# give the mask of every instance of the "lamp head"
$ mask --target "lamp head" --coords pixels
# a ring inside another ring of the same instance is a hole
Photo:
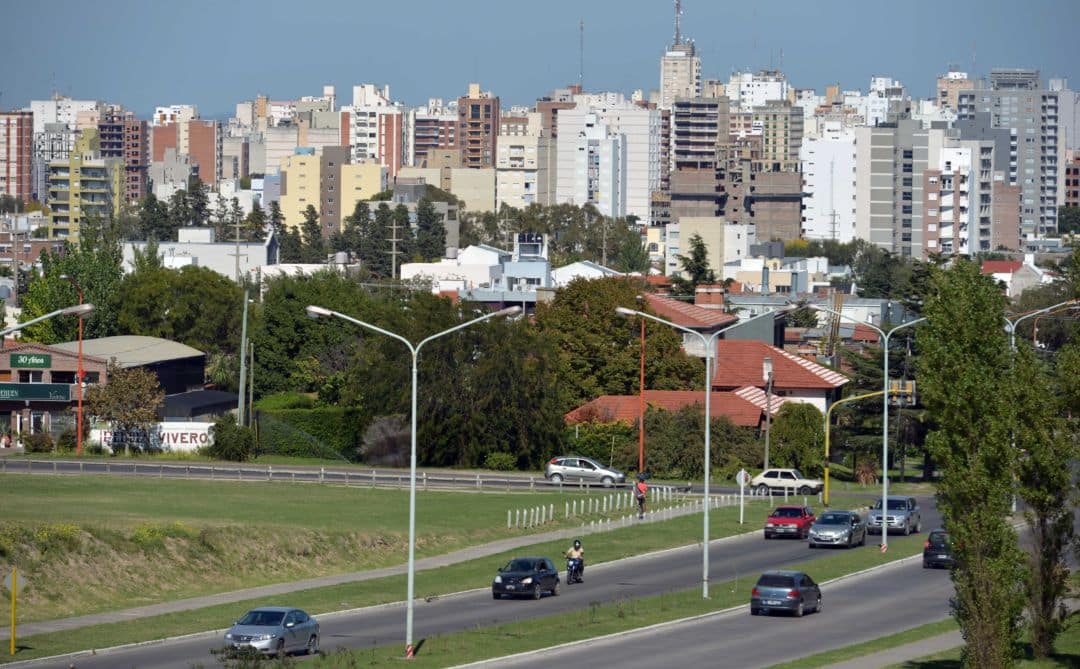
[[[494,316],[500,317],[505,316],[510,316],[515,315],[521,312],[521,306],[512,306],[500,310],[494,313]]]
[[[328,317],[332,315],[331,311],[322,307],[314,305],[310,305],[306,307],[306,312],[309,318],[316,319],[323,317]]]
[[[616,307],[615,310],[618,315],[626,317],[635,316],[638,312],[632,309],[627,308],[623,307]]]
[[[83,304],[73,305],[60,310],[60,315],[65,315],[84,316],[94,311],[94,305],[89,303],[85,303]]]
[[[763,358],[763,379],[767,381],[772,376],[773,370],[772,358],[767,356]]]

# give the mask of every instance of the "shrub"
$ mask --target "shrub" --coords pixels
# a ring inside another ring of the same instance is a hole
[[[260,411],[272,411],[290,409],[309,409],[314,407],[314,399],[309,395],[303,393],[290,391],[267,396],[255,403],[255,408]]]
[[[254,455],[255,437],[251,428],[237,425],[233,416],[228,414],[218,418],[210,430],[213,443],[203,449],[203,453],[212,458],[240,462],[248,460]]]
[[[37,453],[44,453],[53,451],[54,447],[53,439],[49,433],[43,432],[27,435],[23,439],[23,444],[26,452]]]
[[[170,537],[178,537],[187,538],[195,535],[194,530],[178,522],[174,522],[162,525],[152,523],[141,525],[135,528],[131,538],[133,542],[143,548],[157,548],[164,546],[164,539]]]
[[[486,457],[484,463],[485,468],[498,471],[510,471],[516,468],[516,459],[512,454],[501,452],[489,452]]]
[[[57,450],[65,452],[75,451],[77,444],[77,434],[75,430],[66,430],[59,434],[56,444]]]
[[[366,412],[355,408],[330,406],[301,409],[262,410],[258,412],[259,434],[259,452],[316,457],[343,457],[354,458],[363,442],[363,434],[371,419]]]

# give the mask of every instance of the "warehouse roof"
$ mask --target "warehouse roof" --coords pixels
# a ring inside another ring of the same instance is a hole
[[[173,360],[204,356],[203,352],[186,345],[157,337],[126,335],[83,340],[82,345],[83,354],[108,360],[115,358],[122,368],[143,366]],[[78,341],[55,344],[54,348],[74,352],[78,351]]]

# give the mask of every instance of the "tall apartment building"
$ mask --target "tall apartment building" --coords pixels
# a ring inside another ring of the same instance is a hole
[[[382,91],[371,84],[364,84],[353,88],[353,105],[342,110],[348,114],[349,144],[352,149],[352,163],[367,160],[375,161],[387,168],[391,177],[395,178],[404,163],[404,148],[405,114],[391,101],[389,86],[384,86]]]
[[[696,54],[694,43],[690,41],[680,41],[674,42],[660,59],[660,95],[657,107],[664,109],[671,109],[678,98],[695,98],[701,96],[701,59]]]
[[[458,125],[457,129],[458,145],[461,151],[463,166],[467,168],[489,168],[494,167],[497,148],[498,127],[500,116],[500,100],[489,92],[482,92],[478,83],[469,83],[468,95],[458,98]]]
[[[50,236],[64,237],[78,243],[81,225],[91,216],[108,220],[116,211],[123,196],[124,175],[123,160],[115,158],[103,159],[100,155],[100,145],[97,131],[89,128],[81,135],[67,160],[51,162],[49,166],[48,184],[49,192],[47,203],[50,211]]]
[[[297,227],[302,224],[307,206],[312,205],[319,214],[324,237],[340,229],[344,218],[352,213],[357,201],[371,199],[374,195],[387,189],[387,168],[374,162],[355,164],[348,161],[351,153],[348,147],[325,147],[320,157],[314,149],[301,147],[282,161],[280,168],[281,190],[279,201],[286,227]]]
[[[801,168],[805,195],[804,202],[803,237],[813,240],[833,240],[843,243],[851,242],[855,238],[856,216],[856,150],[854,129],[824,137],[804,140],[800,152]]]
[[[1060,162],[1059,157],[1059,92],[1044,88],[1038,70],[1011,69],[991,71],[988,88],[977,88],[959,92],[958,121],[973,121],[978,113],[989,113],[993,127],[1010,129],[1011,140],[1009,150],[1009,170],[1006,177],[1008,183],[1020,186],[1021,208],[1021,231],[1025,238],[1040,238],[1056,232]]]
[[[757,73],[745,72],[737,72],[731,75],[728,83],[725,87],[725,92],[731,103],[732,107],[745,111],[749,111],[757,107],[762,107],[773,101],[790,101],[792,90],[784,73],[777,70],[763,70]]]
[[[1080,153],[1073,153],[1070,155],[1068,160],[1065,165],[1064,176],[1063,206],[1074,207],[1080,207]]]
[[[100,109],[102,103],[91,100],[77,100],[57,95],[48,100],[31,100],[30,109],[33,114],[34,124],[33,130],[35,134],[45,131],[46,124],[55,123],[61,123],[73,130],[77,128],[77,119],[80,112]]]
[[[671,111],[669,192],[670,196],[670,220],[677,223],[681,217],[714,217],[719,215],[723,196],[719,188],[720,170],[717,154],[719,146],[729,141],[729,100],[725,97],[715,98],[677,98]]]
[[[201,181],[211,188],[215,187],[222,177],[222,146],[223,139],[220,125],[218,121],[194,120],[186,123],[189,146],[187,153],[198,167],[198,175]]]
[[[33,157],[33,113],[26,111],[0,112],[0,195],[8,195],[26,203],[32,201],[34,192],[32,175]]]
[[[754,107],[752,111],[752,120],[755,131],[760,132],[763,138],[762,147],[762,170],[773,172],[790,172],[799,170],[799,153],[803,139],[803,130],[804,120],[802,108],[792,105],[785,101],[770,101],[763,105]]]
[[[175,148],[182,154],[190,154],[189,137],[188,131],[190,122],[200,118],[199,111],[195,105],[170,105],[168,106],[160,106],[156,108],[151,122],[152,126],[164,126],[175,125],[176,139]],[[164,156],[164,149],[160,154]]]
[[[959,108],[959,95],[961,91],[972,90],[972,83],[966,72],[951,70],[945,74],[938,77],[936,81],[936,102],[939,107],[950,109],[954,111]]]
[[[148,194],[149,138],[147,121],[136,119],[133,112],[126,112],[119,108],[111,107],[103,112],[97,126],[99,135],[100,149],[102,158],[115,158],[123,160],[124,170],[124,201],[135,203],[139,201]]]
[[[546,206],[555,204],[558,148],[559,127],[558,116],[561,110],[574,108],[576,104],[572,96],[581,92],[581,86],[572,86],[565,89],[559,89],[536,101],[535,109],[541,116],[541,133],[549,139],[547,157],[547,166],[546,173],[548,181],[546,188],[546,198],[539,203]]]
[[[405,115],[404,148],[405,164],[412,167],[424,167],[431,151],[457,149],[457,134],[458,118],[456,108],[445,108],[441,99],[431,99],[426,107],[412,109]]]
[[[532,204],[539,204],[548,200],[547,188],[550,182],[547,174],[549,141],[538,129],[534,134],[504,134],[499,136],[496,163],[496,182],[497,208],[503,204],[522,210]]]

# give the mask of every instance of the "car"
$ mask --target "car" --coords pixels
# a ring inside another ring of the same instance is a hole
[[[923,568],[930,568],[939,567],[950,568],[954,565],[954,558],[951,544],[948,533],[943,529],[931,530],[924,544],[923,557]]]
[[[918,502],[914,497],[902,496],[888,496],[887,501],[887,531],[891,533],[899,532],[905,535],[921,532],[921,508]],[[868,518],[868,529],[871,534],[880,534],[882,530],[882,500],[878,499],[870,511]]]
[[[500,568],[492,583],[492,591],[493,599],[499,600],[504,596],[526,596],[539,600],[545,591],[554,596],[558,596],[560,583],[559,573],[551,559],[546,557],[520,557],[509,560],[507,564]]]
[[[778,570],[763,572],[751,592],[750,611],[752,615],[766,615],[774,611],[781,611],[791,613],[797,617],[802,617],[809,609],[819,614],[822,610],[822,595],[819,587],[809,575],[803,572],[795,571]]]
[[[545,470],[545,478],[554,483],[560,483],[564,481],[574,481],[597,482],[608,487],[626,482],[626,476],[623,472],[601,464],[590,458],[579,456],[558,456],[551,459],[548,463]]]
[[[764,536],[766,540],[775,537],[786,536],[804,539],[809,535],[810,529],[815,521],[815,514],[809,507],[803,506],[786,505],[776,507],[767,518],[764,527]]]
[[[782,493],[786,490],[788,494],[810,495],[824,490],[824,481],[805,477],[796,469],[769,468],[751,479],[750,488],[759,494]]]
[[[320,634],[319,622],[301,609],[286,607],[260,607],[249,611],[226,631],[224,638],[226,650],[234,652],[243,651],[282,655],[298,651],[302,651],[308,654],[318,654]]]
[[[830,510],[819,516],[810,528],[808,539],[808,547],[812,549],[821,546],[844,546],[848,548],[865,545],[867,532],[867,526],[865,520],[857,513],[853,511]]]

